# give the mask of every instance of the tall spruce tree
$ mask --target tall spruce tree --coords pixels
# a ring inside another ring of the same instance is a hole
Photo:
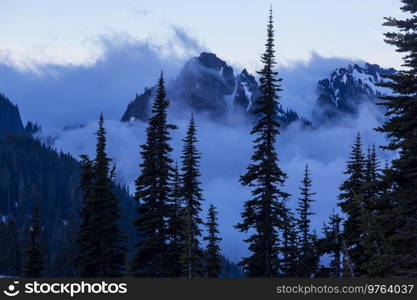
[[[180,277],[183,273],[181,262],[181,250],[185,226],[184,225],[184,211],[182,193],[181,177],[179,173],[178,167],[176,164],[175,166],[172,179],[171,187],[170,204],[170,215],[168,221],[167,237],[169,244],[168,246],[169,250],[169,261],[168,265],[170,270],[169,277]]]
[[[344,172],[348,177],[340,187],[339,201],[338,205],[340,206],[342,211],[346,214],[346,218],[344,222],[344,230],[343,234],[344,238],[345,246],[349,259],[349,265],[352,269],[351,276],[360,276],[365,272],[361,267],[365,261],[362,243],[363,232],[361,224],[362,207],[364,200],[365,160],[362,150],[362,143],[360,134],[358,132],[347,164],[346,171]]]
[[[395,240],[397,232],[397,223],[395,211],[396,211],[396,204],[392,198],[392,193],[395,187],[394,183],[390,180],[392,171],[387,162],[385,167],[381,172],[377,181],[377,193],[376,200],[369,202],[369,208],[365,210],[362,216],[363,220],[363,224],[367,225],[365,238],[363,239],[363,243],[368,260],[365,264],[365,267],[369,277],[386,277],[399,276],[394,272],[397,261],[392,259],[395,252]],[[377,160],[373,165],[379,165]]]
[[[6,221],[4,216],[0,221],[0,273],[9,276],[16,277],[21,276],[22,267],[21,238],[18,226],[15,221],[13,217],[9,216]]]
[[[328,276],[334,278],[340,278],[342,274],[341,266],[342,262],[342,235],[341,226],[342,218],[337,214],[333,210],[333,212],[330,216],[328,223],[323,225],[323,231],[324,237],[320,241],[320,246],[322,254],[330,254],[331,258]]]
[[[210,205],[208,211],[208,215],[206,224],[207,228],[207,236],[204,237],[204,239],[207,243],[205,254],[206,268],[206,273],[207,277],[212,278],[218,278],[221,271],[221,264],[222,260],[219,243],[221,240],[219,233],[217,219],[218,221],[217,215],[218,213],[214,205]]]
[[[360,222],[362,229],[361,245],[364,250],[364,258],[363,263],[360,267],[360,269],[364,270],[364,276],[372,275],[370,271],[370,266],[373,262],[372,258],[379,255],[379,246],[382,241],[381,238],[378,218],[381,199],[381,194],[380,190],[381,186],[381,182],[380,165],[378,160],[375,145],[368,149],[365,164],[363,190],[363,202],[361,208],[361,215]]]
[[[171,190],[170,179],[173,169],[172,164],[173,162],[170,156],[172,149],[169,143],[171,139],[169,131],[177,127],[167,122],[167,110],[169,106],[169,101],[166,97],[165,83],[162,72],[158,82],[157,94],[152,109],[152,116],[148,121],[146,143],[141,146],[142,150],[141,153],[142,161],[140,165],[141,173],[135,182],[136,188],[135,198],[138,203],[138,217],[135,219],[134,224],[139,234],[140,240],[136,246],[137,250],[132,263],[132,272],[135,276],[142,277],[165,277],[169,276],[169,268],[167,265],[169,260],[167,234],[167,221],[170,216],[170,198]]]
[[[31,221],[31,225],[29,229],[29,243],[28,248],[26,254],[26,258],[24,268],[24,277],[41,277],[45,267],[44,257],[41,250],[41,245],[40,238],[42,230],[40,223],[39,203],[35,203],[32,214]]]
[[[182,193],[184,204],[184,220],[185,224],[182,249],[182,255],[181,260],[183,268],[183,274],[188,277],[194,277],[203,275],[202,262],[203,256],[199,241],[201,234],[201,229],[200,227],[203,223],[199,215],[201,211],[201,203],[203,199],[199,178],[200,177],[199,164],[200,154],[196,147],[197,140],[196,135],[196,127],[193,115],[192,114],[189,124],[186,137],[183,139],[182,162],[181,174],[182,182]]]
[[[279,276],[284,277],[291,278],[299,276],[300,253],[298,245],[297,225],[297,221],[293,214],[288,210],[283,221],[282,234],[282,242],[280,247]]]
[[[76,257],[75,262],[80,276],[85,277],[95,276],[93,275],[97,273],[97,263],[96,258],[99,257],[98,248],[94,244],[97,238],[91,215],[95,212],[94,189],[94,178],[93,161],[86,155],[81,155],[81,166],[82,172],[80,180],[80,188],[83,194],[82,203],[82,208],[80,212],[80,225],[76,240],[78,245],[79,252]]]
[[[122,275],[124,271],[125,257],[125,237],[121,231],[118,224],[121,217],[118,200],[113,193],[113,172],[110,168],[111,161],[106,152],[106,131],[104,127],[104,119],[101,113],[99,120],[99,127],[96,133],[97,138],[96,149],[96,157],[94,161],[89,160],[87,156],[82,156],[82,161],[83,173],[81,179],[81,188],[84,192],[83,207],[80,214],[81,220],[80,228],[77,239],[80,252],[78,256],[77,263],[80,276],[85,277],[118,277]]]
[[[264,67],[259,71],[261,96],[256,101],[257,109],[253,112],[259,117],[250,134],[257,136],[254,140],[254,152],[251,158],[252,162],[248,165],[247,171],[240,179],[241,185],[252,187],[252,199],[245,202],[242,214],[242,222],[235,226],[241,232],[253,232],[245,242],[249,244],[250,256],[243,259],[240,263],[248,277],[272,277],[277,276],[279,267],[279,229],[283,229],[283,223],[286,218],[285,200],[289,195],[282,190],[286,175],[279,166],[277,153],[275,148],[276,138],[280,132],[277,120],[277,110],[279,97],[278,93],[282,90],[278,73],[274,69],[276,64],[275,57],[273,19],[271,8],[267,30],[267,36],[266,49],[261,58]]]
[[[308,278],[311,277],[314,271],[315,251],[315,247],[312,238],[313,237],[310,231],[310,225],[311,221],[310,217],[314,214],[311,210],[311,203],[314,201],[312,197],[316,194],[311,191],[312,183],[310,172],[307,163],[304,172],[304,176],[302,182],[302,186],[299,188],[301,196],[298,200],[298,207],[295,209],[298,213],[297,226],[299,237],[299,244],[300,252],[299,265],[298,272],[300,277]]]
[[[386,241],[388,250],[385,254],[392,263],[391,275],[400,276],[417,276],[417,222],[417,133],[416,129],[417,123],[416,113],[417,109],[417,46],[416,42],[417,36],[417,0],[402,0],[403,4],[401,10],[410,16],[405,19],[386,18],[385,25],[394,27],[396,31],[385,34],[387,43],[396,47],[396,51],[404,54],[403,61],[403,69],[393,75],[387,76],[390,80],[386,80],[382,85],[391,89],[395,93],[383,97],[380,104],[387,108],[386,115],[389,119],[378,130],[386,134],[391,141],[384,149],[398,151],[399,156],[392,163],[392,169],[387,180],[391,181],[394,188],[390,194],[394,207],[390,214],[385,217],[395,222],[395,230]]]

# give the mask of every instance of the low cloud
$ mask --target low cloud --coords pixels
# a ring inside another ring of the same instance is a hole
[[[313,207],[314,214],[312,222],[314,229],[320,232],[321,226],[333,209],[337,209],[337,200],[338,188],[344,179],[345,162],[356,134],[360,132],[363,136],[365,148],[373,144],[380,145],[385,143],[384,137],[372,130],[379,125],[380,112],[370,107],[362,107],[360,116],[344,124],[312,130],[305,130],[298,124],[294,123],[279,136],[277,144],[281,168],[289,175],[284,189],[292,195],[288,204],[292,209],[296,207],[300,183],[306,162],[310,166],[313,182],[313,191],[317,193]],[[199,148],[202,153],[201,168],[205,202],[203,206],[207,208],[210,203],[219,207],[219,221],[223,239],[222,244],[223,251],[234,261],[247,254],[246,245],[242,242],[245,235],[236,231],[234,227],[239,221],[244,201],[250,198],[250,189],[239,184],[239,178],[244,172],[249,162],[252,150],[250,127],[244,124],[240,126],[230,126],[214,122],[201,116],[195,116],[198,127]],[[118,179],[134,189],[133,182],[139,174],[139,145],[145,142],[145,123],[128,124],[108,119],[106,126],[108,133],[108,141],[109,153],[117,166]],[[61,131],[56,142],[56,146],[77,156],[84,153],[94,155],[94,133],[97,127],[96,122],[91,122],[86,127],[70,131]],[[187,126],[187,120],[177,119],[171,121],[180,127],[172,133],[173,158],[180,162],[182,142]],[[380,159],[390,159],[390,154],[379,151]]]
[[[133,188],[133,182],[139,174],[140,146],[145,140],[145,123],[129,124],[118,122],[129,100],[146,86],[153,86],[162,68],[168,79],[174,77],[190,55],[201,50],[202,46],[178,28],[173,44],[184,48],[183,55],[167,52],[149,42],[138,42],[126,36],[103,37],[100,42],[103,48],[103,55],[89,66],[59,65],[38,65],[35,71],[17,69],[6,63],[0,64],[0,90],[19,105],[23,118],[40,122],[43,128],[40,138],[47,136],[56,136],[55,146],[77,157],[81,154],[94,155],[97,120],[100,110],[105,114],[108,136],[108,151],[117,167],[118,180]],[[336,126],[324,127],[314,130],[304,130],[296,122],[286,129],[278,138],[277,146],[281,167],[289,175],[284,189],[292,195],[288,206],[296,207],[299,186],[306,162],[310,165],[313,181],[313,191],[318,192],[315,196],[313,225],[319,232],[322,223],[336,206],[338,189],[344,178],[343,171],[356,132],[362,132],[365,145],[385,145],[385,138],[372,130],[381,123],[381,112],[369,105],[362,107],[357,118],[348,120]],[[201,116],[197,116],[199,147],[202,153],[201,169],[206,209],[211,202],[219,207],[220,230],[223,238],[222,247],[227,256],[236,261],[248,253],[243,240],[245,235],[238,232],[232,227],[239,222],[243,204],[250,196],[250,189],[239,185],[239,178],[246,170],[252,151],[250,125],[236,121],[231,125],[216,123]],[[313,54],[309,62],[298,62],[280,69],[280,74],[284,79],[283,103],[287,107],[293,108],[303,116],[309,117],[316,98],[315,89],[318,80],[327,76],[334,68],[344,66],[353,62],[345,59],[325,58]],[[188,120],[171,116],[180,129],[173,132],[174,159],[179,161],[182,143]],[[72,124],[86,124],[81,128],[70,130],[62,130],[63,126]],[[379,151],[381,160],[391,159],[391,154]]]
[[[116,34],[101,37],[98,42],[102,50],[102,55],[89,65],[34,64],[27,68],[17,68],[8,60],[4,60],[0,65],[0,91],[7,95],[13,102],[19,105],[22,117],[26,121],[31,120],[40,122],[44,127],[52,127],[61,128],[67,125],[86,123],[95,119],[100,110],[106,114],[108,118],[117,120],[121,117],[126,106],[136,93],[142,93],[145,87],[154,85],[161,71],[164,71],[167,79],[174,77],[191,54],[195,55],[202,50],[197,42],[182,29],[175,27],[173,38],[164,45],[156,45],[148,41],[138,41],[125,34]],[[174,47],[177,51],[167,51]]]
[[[306,61],[302,60],[293,62],[285,65],[279,69],[281,78],[283,79],[282,84],[283,88],[282,97],[282,104],[286,107],[290,108],[294,110],[304,117],[311,120],[313,105],[317,97],[316,91],[318,81],[328,77],[336,68],[345,67],[355,63],[360,64],[363,62],[345,58],[327,58],[321,56],[315,52],[312,52],[310,59]]]

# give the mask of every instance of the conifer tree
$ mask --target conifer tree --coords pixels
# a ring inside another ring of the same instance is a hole
[[[376,152],[375,146],[372,146],[372,148],[368,148],[365,164],[363,190],[363,202],[361,206],[361,213],[360,222],[362,229],[361,245],[364,250],[364,256],[363,263],[360,267],[360,269],[364,270],[364,276],[369,276],[369,265],[372,261],[372,257],[378,255],[379,249],[379,245],[382,241],[381,240],[378,217],[381,199],[381,194],[380,190],[381,186],[381,176],[379,167],[379,163]]]
[[[297,225],[299,237],[299,241],[300,255],[298,272],[300,277],[309,278],[313,273],[314,264],[315,256],[315,249],[314,244],[312,240],[312,236],[310,232],[310,225],[311,221],[310,216],[314,214],[311,211],[311,204],[314,200],[312,198],[316,193],[311,192],[312,182],[309,169],[307,163],[303,174],[304,175],[300,189],[301,196],[299,199],[298,206],[296,210],[298,213]]]
[[[173,169],[172,164],[173,162],[170,156],[172,149],[168,142],[171,140],[170,134],[170,130],[175,129],[174,125],[168,123],[167,118],[167,110],[169,105],[169,101],[166,97],[165,84],[162,72],[158,82],[157,94],[152,109],[152,116],[148,121],[146,143],[141,146],[142,150],[141,153],[142,161],[140,165],[141,173],[135,182],[136,188],[135,198],[138,203],[138,212],[139,216],[135,219],[134,224],[138,232],[140,240],[136,246],[137,250],[132,263],[132,272],[135,276],[142,277],[165,277],[169,275],[168,261],[167,224],[167,220],[170,215],[170,196],[171,192],[170,179]]]
[[[395,275],[394,269],[396,268],[396,261],[391,258],[395,251],[395,238],[397,231],[396,222],[397,224],[396,216],[393,212],[395,211],[396,205],[391,196],[394,186],[390,178],[392,170],[387,162],[385,167],[382,171],[377,182],[377,196],[375,202],[370,202],[370,208],[363,211],[363,224],[367,225],[366,232],[367,233],[363,240],[363,243],[368,260],[364,265],[369,277],[391,277]],[[379,165],[377,160],[375,165]]]
[[[169,242],[169,263],[168,263],[170,270],[169,277],[180,277],[183,272],[181,262],[181,250],[183,238],[184,230],[184,209],[183,204],[181,183],[181,179],[177,164],[175,166],[173,174],[171,191],[170,200],[170,215],[168,221],[167,237]]]
[[[280,277],[284,277],[291,278],[299,276],[299,272],[300,256],[298,244],[297,225],[297,221],[290,211],[287,211],[283,224],[282,233],[282,241],[280,249],[281,259],[280,257],[279,265]]]
[[[323,225],[323,231],[324,237],[320,240],[320,244],[321,252],[330,254],[331,257],[330,264],[329,276],[333,278],[340,278],[342,274],[341,268],[342,260],[342,235],[341,226],[342,218],[337,214],[333,210],[333,212],[330,216],[328,223]]]
[[[5,257],[7,259],[8,269],[6,274],[13,276],[20,276],[22,268],[21,245],[21,238],[18,226],[14,218],[13,217],[9,217],[6,224],[7,230],[5,237],[7,243],[5,246],[7,247]]]
[[[44,257],[41,250],[40,236],[42,231],[39,218],[39,203],[35,203],[32,214],[31,221],[31,225],[29,229],[29,245],[26,253],[26,257],[24,269],[24,277],[41,277],[43,272],[45,268],[44,261]]]
[[[219,235],[217,220],[218,220],[217,215],[218,213],[214,205],[210,205],[206,224],[207,228],[207,236],[203,238],[207,243],[205,254],[206,266],[206,273],[207,277],[214,278],[219,277],[221,270],[221,256],[219,243],[221,239]]]
[[[196,127],[194,117],[191,116],[186,136],[183,140],[182,163],[181,173],[182,183],[182,193],[184,204],[184,220],[185,224],[181,260],[183,268],[183,274],[188,277],[192,277],[201,276],[203,272],[202,267],[202,251],[200,247],[199,238],[201,235],[201,229],[200,227],[203,223],[199,215],[201,211],[201,203],[203,199],[199,178],[200,177],[199,164],[200,154],[196,147],[197,140],[196,135]]]
[[[78,269],[81,277],[118,277],[122,275],[124,271],[125,257],[125,237],[121,231],[118,224],[121,217],[118,200],[112,191],[114,183],[112,178],[113,172],[110,168],[110,158],[108,158],[106,151],[106,131],[104,127],[104,119],[101,113],[99,120],[99,127],[96,133],[97,138],[96,149],[96,157],[93,162],[86,156],[82,156],[82,162],[83,172],[80,186],[84,193],[83,206],[80,214],[81,220],[80,228],[77,239],[80,251],[77,261]]]
[[[380,170],[380,163],[377,156],[375,144],[372,147],[368,149],[367,156],[365,161],[364,178],[364,191],[363,191],[366,203],[365,204],[368,210],[372,210],[372,206],[376,204],[378,200],[379,194],[379,189],[381,177]]]
[[[16,277],[21,276],[22,267],[21,238],[20,234],[19,229],[13,217],[9,216],[6,221],[4,216],[0,221],[0,273],[9,276]]]
[[[282,90],[278,73],[274,69],[276,64],[275,57],[273,20],[271,8],[267,30],[267,36],[266,49],[261,58],[264,67],[259,71],[261,96],[257,99],[255,113],[258,117],[256,123],[251,132],[252,135],[256,136],[253,142],[254,146],[254,152],[251,158],[252,161],[248,167],[246,172],[240,179],[241,185],[252,187],[252,199],[245,202],[242,214],[242,221],[235,227],[242,232],[253,232],[245,241],[249,246],[250,256],[243,259],[240,263],[248,277],[273,277],[278,275],[279,264],[278,260],[279,252],[279,229],[283,229],[283,221],[286,217],[285,200],[289,195],[281,190],[287,175],[279,168],[277,152],[275,148],[276,138],[280,132],[277,120],[277,110],[279,97],[278,93]]]
[[[417,237],[417,137],[416,127],[417,123],[416,113],[417,109],[416,95],[417,91],[417,46],[415,42],[417,38],[417,0],[402,0],[403,4],[401,10],[410,16],[405,19],[386,18],[384,25],[394,27],[396,31],[385,34],[387,43],[396,47],[396,51],[404,54],[403,61],[403,68],[394,75],[386,76],[391,80],[387,80],[381,85],[390,88],[394,93],[383,97],[380,104],[387,108],[386,115],[389,119],[377,130],[386,133],[391,142],[384,149],[398,151],[399,155],[392,163],[392,169],[387,180],[391,181],[394,188],[389,196],[395,205],[387,219],[395,222],[395,229],[393,233],[385,242],[391,245],[386,247],[390,251],[384,253],[392,263],[391,275],[400,276],[416,276],[417,260]]]
[[[343,233],[346,251],[348,251],[352,269],[352,275],[357,276],[362,275],[364,271],[360,267],[364,262],[364,251],[361,242],[363,234],[361,223],[362,207],[364,199],[365,163],[365,158],[362,151],[362,141],[359,133],[358,133],[355,140],[347,165],[345,173],[348,177],[340,187],[339,202],[338,204],[347,216],[344,222],[344,231]]]

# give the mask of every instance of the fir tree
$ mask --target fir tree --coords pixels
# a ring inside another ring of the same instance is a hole
[[[380,171],[380,163],[377,156],[375,145],[368,149],[367,156],[365,161],[364,178],[364,182],[363,191],[366,203],[365,204],[368,210],[372,210],[372,206],[377,203],[380,192],[379,192],[381,176]]]
[[[310,232],[310,222],[311,224],[310,216],[314,214],[311,211],[311,204],[314,200],[312,198],[316,193],[311,192],[312,182],[308,166],[307,164],[304,171],[304,176],[302,181],[302,185],[300,188],[300,192],[301,196],[299,199],[298,206],[296,210],[298,214],[297,226],[299,235],[300,248],[299,275],[302,277],[309,278],[313,274],[313,270],[315,257],[315,249],[314,244],[312,240],[312,236]]]
[[[135,219],[134,224],[138,232],[140,240],[136,246],[137,250],[132,265],[132,272],[135,276],[142,277],[165,277],[169,275],[168,261],[167,224],[167,220],[170,216],[170,206],[169,206],[171,190],[170,179],[173,170],[172,165],[173,162],[170,156],[172,149],[169,143],[171,139],[169,131],[177,127],[168,123],[167,118],[167,110],[170,102],[166,98],[166,93],[163,75],[162,72],[158,82],[157,95],[152,110],[152,116],[148,121],[146,143],[141,146],[142,150],[141,152],[142,162],[140,165],[141,169],[141,173],[135,182],[136,188],[135,198],[138,203],[138,212],[139,216]]]
[[[183,274],[188,277],[193,277],[202,275],[202,251],[200,247],[199,240],[201,233],[200,227],[203,223],[199,215],[201,211],[202,193],[199,178],[200,177],[199,164],[200,154],[196,147],[197,140],[196,135],[196,127],[193,116],[191,116],[186,136],[183,140],[184,144],[182,154],[182,172],[181,176],[182,180],[182,193],[184,204],[184,222],[185,224],[181,260],[183,268]]]
[[[0,220],[0,272],[5,275],[14,277],[21,276],[22,267],[21,238],[19,230],[14,218],[10,216],[5,220]]]
[[[272,277],[277,276],[279,266],[278,262],[279,250],[279,229],[282,229],[286,212],[284,199],[289,195],[281,190],[287,175],[279,168],[277,152],[275,148],[276,138],[279,133],[279,124],[276,118],[279,97],[278,93],[282,90],[278,73],[274,69],[276,64],[275,57],[273,20],[271,8],[267,30],[267,36],[266,49],[261,58],[264,67],[259,71],[261,96],[256,101],[257,108],[254,112],[258,117],[257,121],[250,134],[257,136],[254,140],[254,152],[251,158],[252,162],[248,165],[247,171],[240,179],[241,184],[252,188],[252,199],[245,202],[242,214],[242,222],[236,225],[237,229],[242,232],[254,231],[245,242],[249,244],[250,256],[243,259],[240,263],[248,277]]]
[[[413,0],[402,0],[403,4],[401,10],[405,13],[411,14],[409,18],[402,20],[387,17],[384,25],[393,27],[398,31],[385,34],[387,43],[396,47],[396,51],[404,54],[403,61],[403,69],[392,75],[386,77],[390,78],[381,85],[389,88],[395,93],[383,97],[380,104],[387,108],[386,115],[389,119],[378,130],[386,134],[391,141],[384,149],[398,151],[399,156],[392,163],[392,169],[387,179],[394,187],[389,196],[394,204],[392,211],[386,215],[387,221],[394,221],[395,227],[394,233],[385,240],[387,250],[384,254],[392,263],[391,275],[402,276],[416,276],[417,262],[417,206],[417,133],[416,129],[417,123],[416,113],[417,109],[416,95],[417,91],[417,46],[415,42],[417,38],[417,2]],[[388,227],[393,224],[387,223]],[[392,230],[387,228],[387,232]]]
[[[343,233],[346,249],[349,253],[350,260],[353,271],[353,276],[360,276],[364,271],[360,267],[364,262],[364,251],[361,243],[361,239],[363,236],[363,232],[361,224],[362,207],[364,199],[364,189],[363,191],[365,176],[365,158],[362,152],[362,144],[359,132],[353,144],[352,149],[345,173],[348,177],[340,187],[339,202],[338,204],[347,216],[344,225],[344,231]]]
[[[297,225],[297,221],[289,210],[286,214],[283,224],[282,233],[282,243],[280,248],[281,256],[282,256],[279,263],[280,271],[280,276],[283,277],[291,278],[299,276],[299,271],[300,256],[298,244]]]
[[[370,208],[363,211],[363,224],[367,225],[366,229],[367,233],[363,241],[363,243],[368,260],[365,265],[369,277],[391,277],[397,274],[393,271],[396,267],[396,261],[391,258],[395,251],[395,239],[397,231],[396,223],[397,224],[396,216],[393,212],[396,210],[396,205],[392,198],[391,194],[393,190],[393,183],[390,179],[392,170],[387,163],[385,167],[380,174],[376,184],[377,196],[375,202],[370,202]],[[375,165],[378,165],[377,160]]]
[[[96,157],[94,161],[89,160],[87,156],[82,156],[82,161],[83,173],[80,186],[84,193],[83,207],[80,214],[81,220],[80,228],[77,239],[80,252],[77,261],[80,276],[85,277],[118,277],[122,275],[124,271],[125,257],[125,238],[119,227],[118,223],[121,217],[118,200],[113,193],[113,172],[110,168],[110,160],[107,155],[106,150],[106,134],[103,115],[101,114],[99,120],[99,127],[96,133],[97,138],[96,151]]]
[[[40,236],[42,231],[39,218],[39,202],[34,205],[31,221],[31,225],[29,229],[29,245],[26,253],[26,257],[24,269],[24,277],[41,277],[45,267],[44,264],[44,257],[41,250]]]
[[[207,223],[206,221],[207,231],[208,235],[203,239],[208,242],[205,253],[206,265],[206,273],[208,277],[212,278],[219,277],[221,270],[221,256],[219,243],[221,239],[219,235],[217,220],[218,220],[217,215],[218,214],[215,206],[210,205],[208,212]]]
[[[320,241],[320,247],[323,254],[327,253],[331,256],[329,272],[329,277],[336,278],[340,278],[342,274],[341,268],[342,260],[342,238],[341,225],[342,219],[337,213],[336,215],[334,211],[330,216],[328,223],[323,225],[323,231],[324,237]]]
[[[372,257],[379,255],[379,244],[382,242],[380,232],[378,217],[381,199],[381,194],[380,190],[381,186],[381,176],[379,167],[379,163],[376,152],[375,145],[371,148],[368,148],[367,157],[366,157],[364,174],[363,193],[363,202],[361,208],[361,215],[360,222],[362,229],[361,245],[364,250],[364,258],[363,263],[360,267],[364,272],[365,276],[371,275],[369,270],[372,259]]]
[[[174,169],[172,181],[171,193],[170,198],[170,215],[168,221],[167,237],[169,242],[169,255],[170,259],[168,264],[170,268],[170,272],[169,277],[180,277],[183,272],[181,262],[181,250],[184,231],[184,212],[182,195],[181,178],[179,172],[177,164]]]

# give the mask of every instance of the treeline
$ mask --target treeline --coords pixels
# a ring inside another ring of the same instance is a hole
[[[387,121],[377,130],[388,135],[390,143],[383,149],[396,151],[396,158],[382,167],[377,157],[376,147],[371,145],[365,150],[359,133],[355,139],[345,170],[346,179],[341,186],[337,204],[342,214],[333,212],[323,226],[321,235],[311,229],[312,203],[317,201],[308,164],[302,172],[297,208],[294,212],[287,206],[292,196],[284,190],[287,176],[280,166],[277,149],[280,126],[277,115],[282,88],[276,65],[273,19],[271,10],[267,30],[266,48],[261,58],[263,66],[259,73],[261,94],[255,105],[256,120],[251,133],[253,137],[253,153],[246,171],[240,178],[241,184],[251,190],[251,198],[244,202],[240,223],[235,225],[236,230],[245,233],[249,254],[240,261],[239,265],[247,277],[415,277],[417,273],[417,110],[417,53],[416,38],[417,18],[402,20],[388,18],[385,25],[398,27],[399,32],[386,34],[387,42],[396,46],[398,51],[406,53],[403,69],[380,85],[393,89],[394,93],[390,96],[383,97],[380,104],[387,108]],[[197,124],[192,114],[183,143],[181,161],[175,162],[172,157],[171,132],[178,127],[169,123],[167,113],[170,101],[166,98],[164,77],[162,73],[158,81],[157,94],[147,126],[145,144],[141,144],[139,174],[135,182],[134,198],[138,213],[132,221],[136,230],[137,241],[132,249],[128,246],[125,232],[119,222],[127,219],[121,210],[120,199],[113,189],[115,170],[106,152],[106,134],[103,115],[99,119],[95,159],[82,155],[82,171],[80,183],[82,202],[79,208],[79,224],[74,224],[75,232],[66,257],[73,265],[72,276],[93,277],[219,277],[228,265],[220,251],[221,234],[218,228],[218,209],[210,204],[207,217],[202,217],[203,192],[201,188]],[[38,218],[38,206],[34,206],[27,237],[28,242],[22,267],[24,276],[43,276],[45,253],[40,245],[43,227]],[[0,229],[12,236],[15,224],[12,219],[2,220]],[[404,0],[403,11],[416,15],[417,0]],[[0,249],[13,257],[6,246]],[[21,264],[12,258],[8,264]],[[323,257],[331,257],[327,263]]]

